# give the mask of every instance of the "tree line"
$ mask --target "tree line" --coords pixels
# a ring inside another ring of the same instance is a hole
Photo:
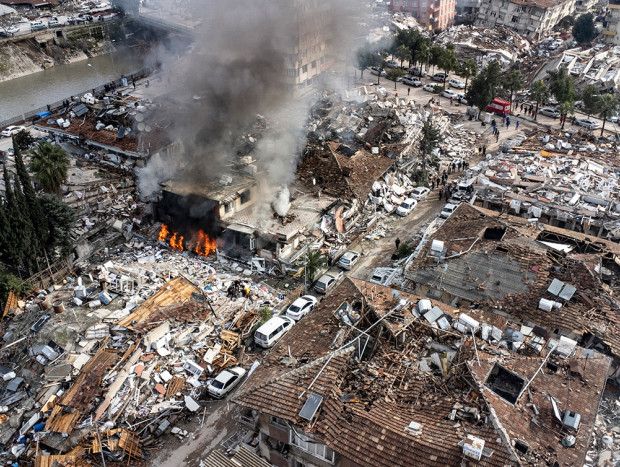
[[[24,145],[19,138],[14,137],[13,142],[15,165],[16,172],[11,177],[5,163],[3,167],[4,196],[0,196],[0,302],[4,302],[9,291],[22,282],[15,277],[27,276],[46,268],[51,262],[68,255],[71,249],[70,232],[75,220],[74,210],[58,198],[60,186],[65,180],[69,163],[66,152],[59,147],[43,142],[34,150],[30,166],[34,173],[35,181],[49,192],[38,197],[23,160],[21,152]]]

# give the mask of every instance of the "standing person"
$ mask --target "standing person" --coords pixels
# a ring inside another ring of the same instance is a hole
[[[450,97],[450,105],[453,105],[453,97]]]
[[[516,123],[516,129],[520,128],[519,127],[520,122],[517,120]]]
[[[433,191],[435,187],[435,181],[436,180],[432,179],[431,186],[431,191]]]
[[[496,136],[496,143],[498,142],[499,138],[499,130],[498,130],[495,136]]]
[[[398,249],[401,242],[401,240],[397,237],[395,241],[396,249]]]
[[[485,146],[483,146],[483,156],[486,156],[487,147]]]
[[[408,93],[407,93],[409,97],[411,88],[409,86],[407,90],[408,90]]]

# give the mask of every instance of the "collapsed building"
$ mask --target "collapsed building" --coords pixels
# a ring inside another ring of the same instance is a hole
[[[610,362],[610,358],[598,353],[588,354],[574,343],[528,335],[525,341],[538,343],[537,352],[517,339],[518,327],[507,319],[477,320],[468,310],[363,281],[347,278],[315,311],[292,329],[276,346],[232,400],[247,411],[246,419],[258,435],[260,453],[274,465],[285,466],[311,463],[341,465],[455,465],[465,462],[499,466],[523,463],[583,464]],[[579,389],[566,396],[567,383]]]

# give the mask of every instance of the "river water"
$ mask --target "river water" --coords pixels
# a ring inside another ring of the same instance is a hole
[[[143,56],[135,53],[130,49],[122,50],[69,64],[56,66],[40,72],[6,81],[0,83],[0,122],[67,98],[72,95],[77,95],[121,77],[124,74],[139,70],[144,67]]]

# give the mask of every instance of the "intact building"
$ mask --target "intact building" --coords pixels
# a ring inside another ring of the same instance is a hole
[[[407,13],[414,17],[418,22],[429,30],[444,29],[453,25],[456,12],[456,0],[391,0],[389,9],[393,12],[400,12]]]
[[[620,5],[618,1],[614,2],[610,2],[608,6],[608,11],[605,17],[605,26],[602,32],[603,37],[606,42],[616,45],[620,45]]]
[[[524,36],[534,40],[539,40],[549,33],[552,28],[561,21],[564,17],[573,13],[575,6],[575,0],[541,0],[537,1],[525,0],[481,0],[481,4],[476,18],[475,25],[486,27],[505,26]]]

